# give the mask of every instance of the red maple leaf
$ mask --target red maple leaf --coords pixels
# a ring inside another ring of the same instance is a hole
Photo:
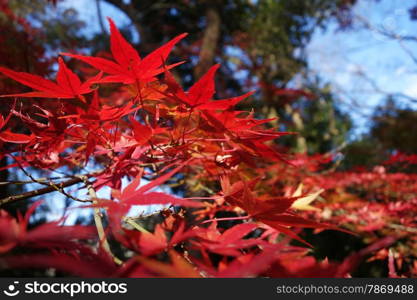
[[[101,77],[101,73],[83,83],[80,81],[79,77],[66,66],[62,58],[58,58],[59,68],[56,79],[56,83],[38,76],[24,72],[17,72],[0,66],[0,72],[9,77],[27,86],[32,88],[37,91],[17,94],[3,95],[1,97],[29,97],[52,98],[60,98],[65,99],[80,98],[81,95],[86,94],[92,91],[90,86]]]
[[[0,138],[3,142],[16,143],[20,144],[29,143],[34,137],[33,135],[29,136],[24,134],[16,133],[14,133],[9,130],[4,130],[6,131],[0,132]],[[10,118],[11,114],[6,118],[6,121],[0,113],[0,129],[2,129],[6,124]]]
[[[62,53],[62,55],[73,57],[86,63],[101,71],[110,75],[100,80],[95,81],[100,83],[109,82],[121,82],[127,84],[142,82],[142,83],[154,80],[155,76],[161,73],[166,69],[172,68],[183,62],[162,67],[174,45],[186,36],[186,32],[180,35],[171,40],[142,59],[132,45],[125,40],[115,25],[112,19],[108,18],[110,25],[111,37],[110,35],[111,51],[114,61],[98,57],[93,57],[66,53]]]
[[[216,100],[212,100],[215,93],[215,89],[214,76],[220,65],[216,64],[209,69],[186,93],[177,82],[172,74],[166,70],[165,75],[165,83],[168,85],[169,89],[168,93],[159,91],[159,92],[172,99],[178,102],[186,105],[192,108],[197,108],[203,110],[226,110],[232,108],[239,102],[253,94],[256,91],[252,91],[240,96],[228,99]]]

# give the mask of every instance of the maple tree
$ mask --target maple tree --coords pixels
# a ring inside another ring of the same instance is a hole
[[[369,246],[339,262],[316,259],[310,255],[311,243],[300,234],[302,228],[311,228],[316,231],[335,230],[347,235],[370,230],[369,223],[359,229],[351,217],[367,213],[363,205],[342,207],[338,201],[321,206],[311,204],[325,190],[329,197],[338,188],[337,197],[347,197],[347,187],[359,182],[362,188],[369,181],[368,193],[381,194],[381,187],[375,185],[382,173],[345,174],[310,175],[330,158],[298,155],[291,158],[280,152],[273,140],[292,133],[265,126],[275,118],[257,119],[254,112],[235,109],[239,102],[251,96],[253,92],[227,99],[214,100],[215,88],[214,78],[219,65],[214,65],[186,92],[170,70],[180,63],[166,64],[171,49],[187,35],[179,35],[142,59],[109,18],[111,59],[64,53],[57,59],[59,68],[54,81],[36,75],[0,67],[2,74],[33,90],[29,92],[2,95],[24,103],[40,98],[30,111],[15,104],[6,116],[0,119],[0,142],[3,147],[2,156],[10,162],[5,168],[21,170],[33,182],[45,187],[0,199],[1,206],[56,191],[81,205],[78,210],[93,209],[95,226],[64,225],[65,218],[33,228],[28,227],[29,219],[38,206],[37,201],[24,216],[18,213],[16,218],[1,210],[0,259],[3,268],[53,268],[72,275],[91,277],[237,277],[270,276],[277,277],[300,276],[345,277],[350,275],[361,261],[373,253],[376,259],[400,238],[372,236]],[[375,211],[388,218],[399,219],[397,225],[410,231],[414,214],[410,212],[410,204],[396,202],[390,211],[378,204],[365,206],[369,211]],[[416,185],[404,185],[405,179],[416,182],[414,178],[387,174],[395,192],[402,185],[402,195],[408,200]],[[69,69],[64,61],[64,56],[79,60],[96,71],[93,76]],[[152,215],[158,215],[160,221],[150,226],[145,221],[150,217],[140,212],[147,205],[164,205]],[[354,213],[347,218],[340,215],[326,219],[326,209],[348,209]],[[205,192],[195,196],[165,191],[174,186]],[[14,118],[25,124],[25,133],[12,132],[7,124]],[[87,194],[82,196],[65,188],[75,185]],[[296,98],[301,92],[293,90],[276,90]],[[385,230],[385,222],[374,224],[372,230]],[[415,276],[416,261],[409,261],[410,271]],[[184,183],[182,174],[194,180]],[[66,176],[55,178],[56,173],[66,172]],[[47,174],[42,178],[36,178],[38,173]],[[16,249],[30,249],[23,254]],[[102,90],[111,87],[110,95]],[[123,188],[123,179],[130,182]]]

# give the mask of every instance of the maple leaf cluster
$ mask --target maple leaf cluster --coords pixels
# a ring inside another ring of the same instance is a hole
[[[311,216],[302,216],[299,212],[315,197],[302,192],[288,194],[280,181],[284,173],[269,178],[269,172],[284,168],[295,170],[275,148],[273,141],[286,133],[264,126],[273,119],[256,119],[254,113],[236,109],[236,105],[254,92],[228,99],[215,100],[215,75],[220,65],[215,65],[190,88],[185,92],[171,70],[183,62],[167,64],[168,53],[187,35],[179,35],[142,59],[136,51],[122,36],[110,18],[111,59],[66,53],[61,54],[81,62],[96,70],[96,75],[86,80],[81,73],[70,70],[62,56],[58,58],[58,70],[55,81],[35,75],[0,67],[0,73],[32,89],[26,92],[1,96],[30,101],[39,98],[28,111],[15,104],[7,116],[0,119],[0,142],[3,148],[2,157],[11,163],[6,167],[20,169],[36,183],[46,185],[43,189],[28,194],[33,196],[57,190],[74,201],[83,202],[83,209],[94,209],[95,226],[62,226],[63,219],[28,230],[28,221],[37,204],[24,216],[14,218],[2,210],[0,216],[1,227],[0,234],[0,259],[2,268],[54,268],[73,275],[91,277],[238,277],[269,276],[278,277],[299,276],[346,277],[365,256],[392,243],[391,239],[383,239],[340,263],[317,260],[308,255],[311,245],[297,234],[297,229],[304,228],[344,230],[332,223],[318,222]],[[158,221],[146,226],[149,216],[137,212],[136,206],[165,205],[163,209],[153,214]],[[80,199],[77,194],[66,192],[63,188],[77,183],[88,190],[87,199]],[[53,172],[74,171],[68,180],[54,181]],[[14,117],[25,125],[18,133],[7,126]],[[24,194],[0,200],[1,205],[29,198]],[[28,174],[27,168],[47,175],[48,180],[41,181]],[[20,247],[33,250],[24,255],[13,251]],[[170,186],[179,188],[180,193],[162,192]],[[108,197],[97,195],[106,188],[112,191]],[[123,188],[121,182],[128,178],[129,184]]]
[[[334,161],[334,155],[306,155],[302,154],[294,156],[290,162],[298,167],[296,171],[281,163],[276,163],[264,169],[267,193],[276,193],[280,190],[285,195],[297,196],[304,194],[309,196],[303,197],[296,207],[304,218],[311,218],[336,225],[341,224],[347,229],[355,233],[358,239],[367,246],[380,242],[381,236],[392,240],[367,258],[368,263],[379,261],[385,264],[387,276],[394,277],[417,277],[417,232],[416,228],[417,200],[417,177],[415,173],[398,171],[398,164],[409,166],[415,164],[415,155],[407,155],[398,153],[393,155],[382,165],[374,166],[371,171],[360,167],[356,170],[342,171],[330,167]]]

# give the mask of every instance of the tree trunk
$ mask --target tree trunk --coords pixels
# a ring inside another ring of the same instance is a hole
[[[199,61],[195,69],[194,73],[195,79],[199,79],[213,64],[220,35],[221,20],[219,12],[217,7],[215,1],[207,1],[206,4],[207,5],[206,12],[206,20],[207,24],[204,33],[199,56]]]
[[[299,111],[295,110],[288,104],[286,104],[285,107],[286,112],[290,115],[295,128],[297,133],[298,133],[296,137],[296,152],[299,153],[306,153],[308,149],[307,148],[307,144],[306,140],[302,134],[302,132],[304,129],[304,123]]]

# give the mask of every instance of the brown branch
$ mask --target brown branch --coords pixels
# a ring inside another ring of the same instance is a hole
[[[46,194],[57,191],[72,199],[76,201],[83,202],[91,202],[91,200],[84,200],[72,197],[72,196],[66,193],[63,189],[70,186],[80,183],[85,182],[85,178],[90,178],[95,176],[103,172],[103,169],[89,174],[81,175],[76,175],[71,179],[58,183],[54,183],[45,178],[35,179],[28,173],[23,169],[25,175],[29,177],[32,181],[31,182],[27,181],[16,181],[16,184],[29,183],[36,183],[41,184],[46,186],[46,187],[16,195],[9,196],[4,198],[0,199],[0,206],[14,202],[27,199],[32,197]],[[145,163],[138,166],[143,167],[151,167],[155,168],[157,163]],[[7,182],[0,182],[0,186],[5,183]],[[163,161],[159,163],[164,163]],[[51,180],[54,178],[49,178]],[[11,184],[14,182],[10,182]]]
[[[103,19],[102,12],[100,4],[100,0],[95,0],[97,13],[98,22],[101,30],[103,34],[103,35],[107,35],[107,30],[106,32],[105,26],[103,22]]]
[[[47,187],[27,192],[18,195],[14,195],[6,197],[7,198],[0,199],[0,206],[14,202],[27,199],[32,197],[50,193],[58,190],[56,189],[62,189],[82,182],[84,181],[80,178],[72,178],[72,179],[59,183],[54,184],[53,186],[51,185]],[[88,175],[85,176],[92,176],[92,174]]]
[[[76,201],[80,201],[85,202],[75,197],[74,197],[66,192],[65,191],[64,189],[57,186],[54,182],[50,180],[47,182],[46,182],[43,180],[41,181],[33,177],[30,173],[26,171],[19,161],[15,159],[19,166],[19,167],[23,173],[33,181],[33,183],[37,183],[48,187],[52,187],[57,191],[69,198]]]
[[[216,1],[206,1],[207,8],[206,11],[206,22],[207,24],[204,33],[201,47],[199,57],[199,61],[195,68],[194,74],[196,79],[199,79],[211,66],[213,64],[220,35],[221,19],[220,14],[216,5]]]
[[[32,184],[35,183],[31,180],[21,180],[23,181],[17,180],[7,180],[9,181],[4,181],[0,182],[0,186],[13,184],[18,185]],[[37,183],[42,182],[49,182],[52,180],[58,180],[66,178],[64,177],[53,177],[49,178],[39,178],[37,179]]]

